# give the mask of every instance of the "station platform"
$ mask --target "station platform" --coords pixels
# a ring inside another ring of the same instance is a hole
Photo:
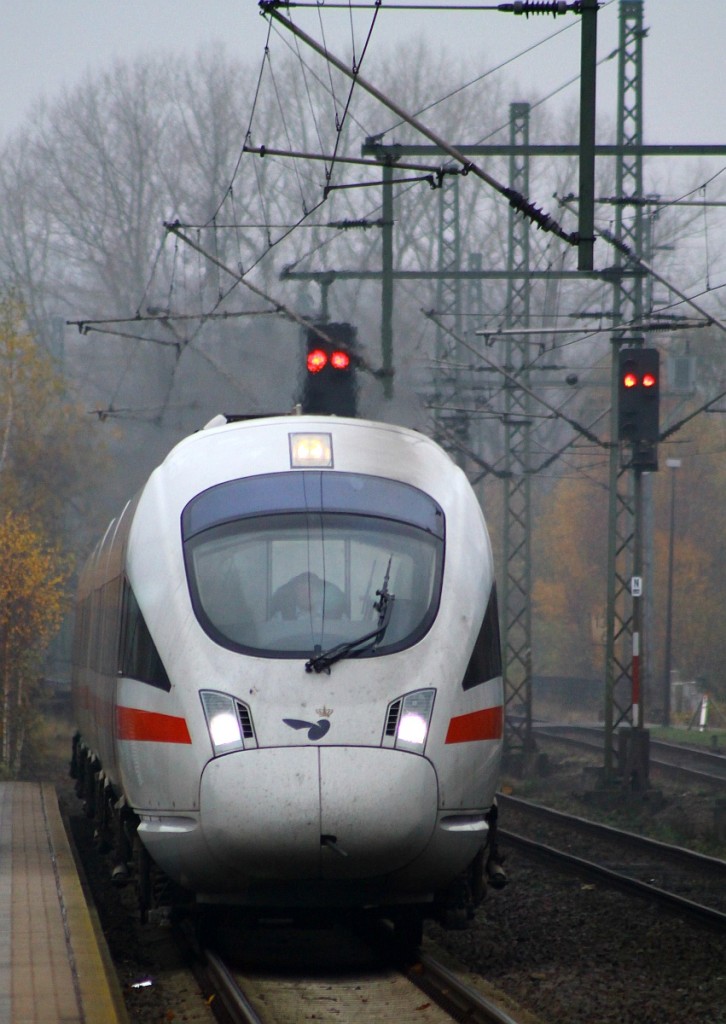
[[[55,789],[51,784],[28,782],[0,782],[0,1022],[10,1024],[127,1024],[128,1020],[119,985],[96,917],[88,908],[59,809]]]

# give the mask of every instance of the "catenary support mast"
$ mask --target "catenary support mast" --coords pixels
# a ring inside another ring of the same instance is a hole
[[[605,773],[608,777],[614,773],[615,732],[621,724],[632,724],[633,645],[634,639],[631,581],[634,574],[635,522],[634,480],[630,469],[621,466],[621,454],[616,444],[610,450],[609,479],[608,589],[606,618]],[[642,142],[643,0],[621,0],[620,18],[619,74],[616,173],[616,196],[620,199],[615,208],[615,237],[639,256],[643,256],[643,207],[639,201],[643,195]],[[642,337],[634,338],[616,327],[621,322],[643,322],[643,274],[625,272],[625,259],[622,250],[614,248],[616,275],[613,287],[613,320],[615,327],[612,337],[611,439],[617,438],[617,384],[618,350],[622,345],[642,344]]]
[[[530,335],[509,334],[505,346],[505,368],[525,386],[518,387],[507,377],[504,386],[505,477],[504,499],[502,624],[505,702],[505,753],[526,758],[533,748],[532,725],[531,506],[531,437],[532,415],[530,391]],[[530,236],[528,226],[510,210],[508,232],[507,327],[527,329],[530,321]],[[529,141],[529,103],[517,103],[510,106],[510,141],[513,149],[509,159],[509,175],[514,187],[529,191],[529,158],[525,151]]]

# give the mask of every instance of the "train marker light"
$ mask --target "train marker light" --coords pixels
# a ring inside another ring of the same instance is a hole
[[[328,433],[290,433],[289,437],[290,455],[290,468],[333,468],[333,456],[332,435]]]

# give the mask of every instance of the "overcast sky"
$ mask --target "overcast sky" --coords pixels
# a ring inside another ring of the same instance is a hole
[[[51,101],[63,87],[74,87],[88,71],[106,68],[114,59],[169,52],[193,54],[200,45],[223,40],[231,52],[255,64],[262,58],[267,22],[258,12],[257,0],[0,0],[0,139],[20,126],[40,97]],[[726,0],[644,0],[644,22],[649,30],[644,52],[645,141],[650,142],[693,143],[726,143],[724,48],[726,44]],[[399,12],[380,10],[371,49],[394,47],[421,33],[436,47],[443,45],[461,66],[461,81],[466,81],[557,32],[557,37],[507,66],[506,74],[513,87],[512,101],[531,101],[578,75],[580,22],[576,15],[523,17],[494,11]],[[330,48],[349,61],[351,52],[350,12],[330,9],[319,11],[295,9],[295,20],[317,39],[323,30]],[[599,13],[599,57],[604,57],[617,46],[620,2],[610,0]],[[599,75],[599,110],[613,120],[616,110],[617,61],[605,63]],[[360,48],[371,14],[355,12],[356,44]],[[577,98],[576,84],[561,93],[562,102],[572,104]],[[436,81],[431,82],[432,99],[436,97]]]

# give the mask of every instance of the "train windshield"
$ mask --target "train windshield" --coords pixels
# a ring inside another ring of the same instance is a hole
[[[353,657],[389,653],[410,646],[426,633],[438,610],[444,553],[444,516],[439,506],[423,492],[398,482],[355,474],[307,471],[230,481],[201,494],[186,507],[182,520],[186,565],[193,605],[200,624],[217,643],[234,650],[269,657],[311,657],[374,632],[381,621],[381,590],[391,599],[383,634],[374,644],[350,651]]]

